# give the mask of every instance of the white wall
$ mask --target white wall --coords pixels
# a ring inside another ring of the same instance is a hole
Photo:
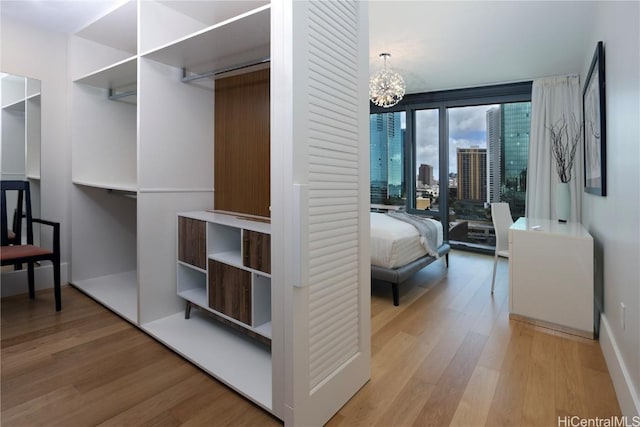
[[[584,82],[597,41],[602,40],[605,46],[606,104],[606,155],[607,197],[584,194],[582,207],[583,222],[603,251],[604,307],[601,341],[623,413],[630,416],[640,413],[640,191],[640,2],[612,2],[599,2],[589,51],[585,53],[585,61],[582,77]],[[620,302],[626,305],[625,329],[621,324],[621,313]]]
[[[70,226],[71,218],[69,197],[70,179],[70,150],[67,65],[67,34],[52,32],[18,22],[3,16],[0,25],[0,60],[0,69],[4,72],[35,78],[41,80],[42,140],[41,186],[42,218],[61,223],[61,240],[62,262],[66,263],[69,259]],[[62,270],[62,281],[66,284],[67,270],[64,264]],[[49,277],[44,284],[50,287],[52,283]],[[8,294],[3,283],[3,296]],[[43,239],[44,244],[48,243],[51,239]],[[3,282],[8,277],[3,274]],[[21,292],[27,292],[24,287]]]

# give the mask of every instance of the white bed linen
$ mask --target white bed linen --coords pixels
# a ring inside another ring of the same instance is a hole
[[[382,267],[391,268],[395,268],[406,264],[427,254],[426,250],[420,240],[420,235],[417,229],[410,224],[392,218],[383,213],[371,212],[370,226],[371,230],[371,264]],[[438,247],[443,243],[443,236],[442,227],[441,222],[425,218],[425,219],[433,222],[438,226],[438,234],[437,239]]]

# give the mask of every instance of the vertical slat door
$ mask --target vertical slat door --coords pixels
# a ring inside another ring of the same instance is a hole
[[[275,81],[272,87],[272,101],[285,100],[291,104],[274,105],[272,117],[280,126],[272,125],[272,186],[282,186],[285,190],[281,198],[272,190],[272,283],[283,284],[284,336],[284,365],[279,365],[278,349],[274,345],[274,388],[281,369],[284,375],[284,419],[286,425],[321,425],[327,422],[370,378],[370,270],[369,247],[369,142],[367,85],[368,75],[368,19],[366,2],[348,1],[272,3],[272,71]],[[292,76],[289,83],[279,77],[288,74]],[[278,333],[274,315],[274,343]]]

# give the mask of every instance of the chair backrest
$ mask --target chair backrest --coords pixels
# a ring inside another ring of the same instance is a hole
[[[504,251],[508,250],[508,229],[513,223],[513,219],[511,215],[510,208],[508,203],[491,203],[491,209],[492,217],[496,238],[496,251]]]
[[[17,217],[13,219],[12,226],[19,239],[21,235],[22,214],[26,217],[27,244],[33,244],[33,234],[32,215],[30,195],[30,187],[28,181],[7,180],[2,180],[0,183],[0,196],[1,200],[0,221],[0,237],[1,245],[5,246],[9,244],[8,229],[9,231],[7,195],[8,192],[15,192],[17,195],[16,213]],[[23,205],[24,200],[24,209]]]

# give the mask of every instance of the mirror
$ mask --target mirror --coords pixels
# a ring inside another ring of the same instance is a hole
[[[41,211],[40,207],[41,175],[40,171],[41,155],[41,81],[36,79],[4,73],[0,73],[0,96],[2,113],[1,123],[0,168],[2,180],[28,180],[30,184],[33,217],[40,218]],[[14,216],[11,213],[16,211],[17,197],[7,194],[7,202],[8,220],[10,224]],[[40,244],[40,234],[38,226],[34,223],[34,244]],[[23,222],[22,240],[26,243],[25,223]]]

